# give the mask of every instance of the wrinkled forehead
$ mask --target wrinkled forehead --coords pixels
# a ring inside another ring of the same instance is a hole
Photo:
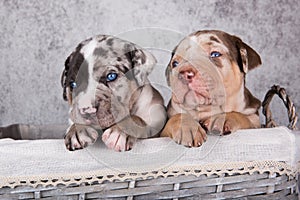
[[[231,45],[226,36],[221,35],[215,33],[205,32],[203,33],[195,33],[188,36],[180,42],[175,52],[177,54],[182,56],[183,55],[187,57],[194,56],[201,54],[203,54],[203,56],[208,56],[206,55],[212,51],[220,51],[226,53],[228,53],[230,50],[229,46]]]

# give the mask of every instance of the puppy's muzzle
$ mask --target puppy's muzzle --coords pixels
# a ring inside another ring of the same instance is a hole
[[[93,107],[84,107],[86,108],[81,108],[79,109],[80,113],[80,114],[84,116],[85,115],[91,115],[96,113],[97,112],[97,108]]]
[[[94,97],[93,97],[90,95],[85,95],[80,101],[79,103],[78,101],[78,105],[79,113],[84,117],[89,115],[96,114],[98,109],[97,107],[99,107],[95,105],[95,102]]]
[[[186,84],[191,83],[194,79],[197,73],[196,69],[192,67],[184,67],[179,70],[178,79],[182,81],[182,82]]]
[[[83,118],[85,119],[87,123],[95,122],[95,121],[97,118],[97,114],[98,108],[96,108],[91,106],[89,107],[79,108],[79,112],[82,117]]]
[[[103,91],[97,89],[95,94],[91,93],[84,94],[80,99],[78,102],[78,108],[79,112],[82,116],[83,117],[89,119],[87,118],[95,117],[99,109],[103,108],[104,109],[109,109],[110,107],[110,96]]]

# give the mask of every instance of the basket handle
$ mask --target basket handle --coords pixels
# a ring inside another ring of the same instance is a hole
[[[295,111],[295,107],[289,96],[286,94],[286,90],[278,85],[273,85],[270,90],[269,90],[265,96],[264,101],[263,99],[262,106],[263,110],[262,111],[265,116],[265,123],[267,123],[263,126],[266,128],[270,128],[278,126],[277,125],[272,117],[272,114],[269,105],[275,93],[276,94],[282,99],[282,100],[286,107],[287,108],[289,121],[288,128],[292,130],[296,130],[297,129],[296,125],[298,118],[298,117]]]

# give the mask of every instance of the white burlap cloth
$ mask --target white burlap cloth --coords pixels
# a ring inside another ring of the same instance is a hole
[[[241,130],[233,134],[225,136],[208,135],[208,141],[198,148],[188,148],[178,145],[168,138],[160,138],[139,140],[131,151],[125,152],[115,152],[106,148],[106,146],[98,139],[97,143],[85,149],[72,152],[66,150],[63,140],[18,140],[4,139],[0,140],[0,187],[8,186],[13,187],[19,185],[31,185],[36,186],[40,184],[44,185],[61,183],[68,184],[79,180],[84,181],[97,179],[98,181],[131,178],[138,175],[143,178],[155,174],[175,173],[182,171],[191,173],[202,172],[207,174],[222,170],[249,170],[258,171],[260,167],[266,169],[277,163],[275,168],[282,171],[281,167],[289,166],[289,172],[298,171],[297,164],[300,159],[300,132],[292,132],[283,126],[278,128],[266,129]],[[282,163],[285,166],[279,166],[278,163]],[[261,162],[266,166],[262,167]]]

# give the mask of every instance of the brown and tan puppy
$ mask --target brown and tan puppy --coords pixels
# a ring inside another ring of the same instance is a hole
[[[260,127],[259,115],[258,110],[261,104],[259,100],[252,95],[245,85],[245,76],[248,71],[253,69],[261,64],[260,56],[250,47],[237,37],[221,31],[213,30],[203,30],[191,34],[182,40],[174,50],[173,54],[166,71],[167,81],[172,90],[172,96],[168,106],[168,113],[169,119],[161,135],[164,137],[170,137],[178,143],[187,146],[200,146],[206,139],[206,132],[216,132],[222,135],[228,134],[234,132],[239,129],[256,128]]]

